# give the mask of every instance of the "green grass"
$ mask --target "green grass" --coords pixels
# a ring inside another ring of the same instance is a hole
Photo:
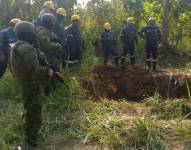
[[[111,101],[107,99],[102,99],[98,101],[88,97],[84,91],[79,88],[76,78],[81,74],[87,74],[88,67],[94,64],[100,64],[97,60],[88,59],[84,62],[82,62],[79,72],[74,74],[72,70],[66,70],[62,73],[65,79],[65,84],[60,86],[50,97],[43,97],[43,117],[42,127],[39,133],[39,143],[42,149],[58,149],[64,145],[71,145],[71,141],[81,141],[81,147],[88,145],[96,145],[101,149],[107,148],[117,150],[142,149],[150,150],[157,149],[155,150],[172,149],[175,145],[187,149],[191,144],[191,126],[190,115],[191,109],[190,104],[190,100],[186,99],[171,99],[166,101],[157,93],[153,96],[140,103],[128,102],[124,100],[115,101]],[[14,80],[9,72],[0,80],[0,150],[10,150],[19,145],[21,145],[23,137],[22,99],[20,89],[16,86]]]

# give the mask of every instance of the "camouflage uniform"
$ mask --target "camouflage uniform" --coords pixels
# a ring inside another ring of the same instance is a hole
[[[37,35],[39,40],[40,48],[41,51],[46,55],[48,62],[55,71],[60,71],[60,67],[61,63],[60,56],[62,48],[62,46],[58,43],[58,39],[55,34],[46,28],[44,27],[40,27],[38,30],[38,35]]]
[[[28,42],[18,41],[12,51],[11,50],[10,60],[12,72],[14,76],[17,80],[21,86],[23,95],[23,100],[25,112],[25,127],[24,125],[25,133],[25,142],[30,145],[32,146],[36,146],[37,144],[37,135],[39,130],[41,126],[41,102],[40,97],[41,93],[40,89],[41,83],[42,81],[47,79],[48,77],[48,67],[44,67],[39,64],[38,54],[36,49],[31,46]]]

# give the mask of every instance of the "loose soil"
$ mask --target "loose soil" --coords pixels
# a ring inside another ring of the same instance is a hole
[[[191,88],[191,73],[181,71],[177,70],[162,69],[155,72],[152,71],[143,66],[138,65],[134,66],[125,67],[105,66],[93,66],[89,71],[88,76],[79,78],[78,79],[81,87],[87,91],[87,93],[96,98],[99,99],[102,97],[105,97],[111,99],[125,99],[129,100],[138,101],[142,100],[149,96],[153,96],[157,92],[164,98],[179,98],[186,97],[188,92],[187,83]]]

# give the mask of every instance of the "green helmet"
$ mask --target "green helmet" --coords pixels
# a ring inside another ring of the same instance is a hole
[[[36,28],[35,27],[32,23],[25,21],[20,21],[22,22],[17,23],[15,27],[14,26],[14,31],[16,35],[20,35],[19,34],[24,32],[31,33],[35,33],[36,32]]]
[[[17,23],[14,28],[14,32],[17,37],[19,40],[28,41],[29,43],[33,43],[36,39],[36,27],[31,23],[26,21],[22,21],[18,23]]]

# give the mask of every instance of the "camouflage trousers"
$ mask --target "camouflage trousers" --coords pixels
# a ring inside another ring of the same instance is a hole
[[[41,97],[41,93],[40,86],[37,84],[27,84],[22,87],[23,95],[23,100],[25,113],[24,114],[25,120],[24,129],[25,139],[25,143],[30,145],[32,146],[36,146],[37,144],[37,137],[39,130],[41,126],[41,109],[42,109],[40,97]]]

